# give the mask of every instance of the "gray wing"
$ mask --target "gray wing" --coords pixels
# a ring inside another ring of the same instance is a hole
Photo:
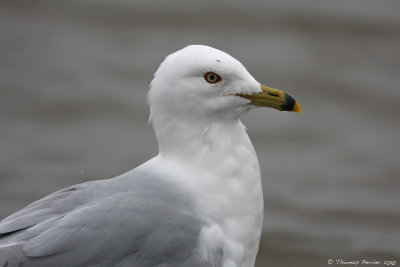
[[[193,213],[190,199],[178,190],[175,185],[148,177],[145,179],[132,177],[128,179],[115,179],[84,184],[58,191],[32,204],[7,218],[0,223],[0,266],[86,266],[175,267],[204,267],[221,266],[222,250],[212,251],[208,260],[198,256],[197,248],[201,229],[210,224]],[[135,190],[127,190],[134,180]]]
[[[93,183],[101,184],[101,180],[96,182],[89,182],[69,187],[53,193],[29,205],[23,209],[9,216],[0,222],[0,235],[3,234],[19,230],[29,227],[46,220],[66,213],[88,202],[93,194],[91,188],[90,188]]]

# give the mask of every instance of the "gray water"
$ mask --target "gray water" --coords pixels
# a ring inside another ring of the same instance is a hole
[[[303,109],[302,115],[263,109],[251,112],[243,119],[258,154],[262,170],[265,205],[265,218],[262,241],[256,266],[328,266],[328,259],[350,261],[375,260],[394,260],[400,265],[400,40],[400,2],[387,0],[225,1],[181,1],[175,0],[153,1],[57,1],[0,1],[0,217],[4,217],[33,201],[63,187],[88,180],[110,178],[134,168],[158,153],[155,138],[147,123],[148,111],[145,96],[154,71],[166,55],[189,44],[207,44],[228,52],[242,62],[258,81],[269,86],[285,90],[299,101]]]

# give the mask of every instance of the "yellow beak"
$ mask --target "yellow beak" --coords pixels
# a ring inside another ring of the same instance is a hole
[[[237,95],[252,101],[248,104],[259,106],[273,108],[282,111],[288,111],[293,112],[302,113],[301,107],[296,100],[289,95],[280,90],[267,87],[268,86],[260,85],[262,92],[250,95],[240,94]]]

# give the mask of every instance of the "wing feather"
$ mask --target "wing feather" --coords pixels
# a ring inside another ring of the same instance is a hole
[[[221,265],[222,254],[217,251],[214,258],[208,261],[200,260],[196,256],[200,230],[210,223],[194,214],[191,200],[177,185],[166,182],[154,176],[144,177],[141,172],[134,172],[119,178],[86,183],[60,190],[30,205],[0,222],[0,266],[18,266],[22,263],[32,267],[41,266],[108,266],[153,267],[158,266],[173,267],[212,267]]]

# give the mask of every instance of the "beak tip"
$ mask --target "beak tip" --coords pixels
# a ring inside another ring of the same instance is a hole
[[[296,101],[294,105],[292,110],[290,111],[295,112],[301,114],[302,114],[302,110],[300,106],[297,101]]]

